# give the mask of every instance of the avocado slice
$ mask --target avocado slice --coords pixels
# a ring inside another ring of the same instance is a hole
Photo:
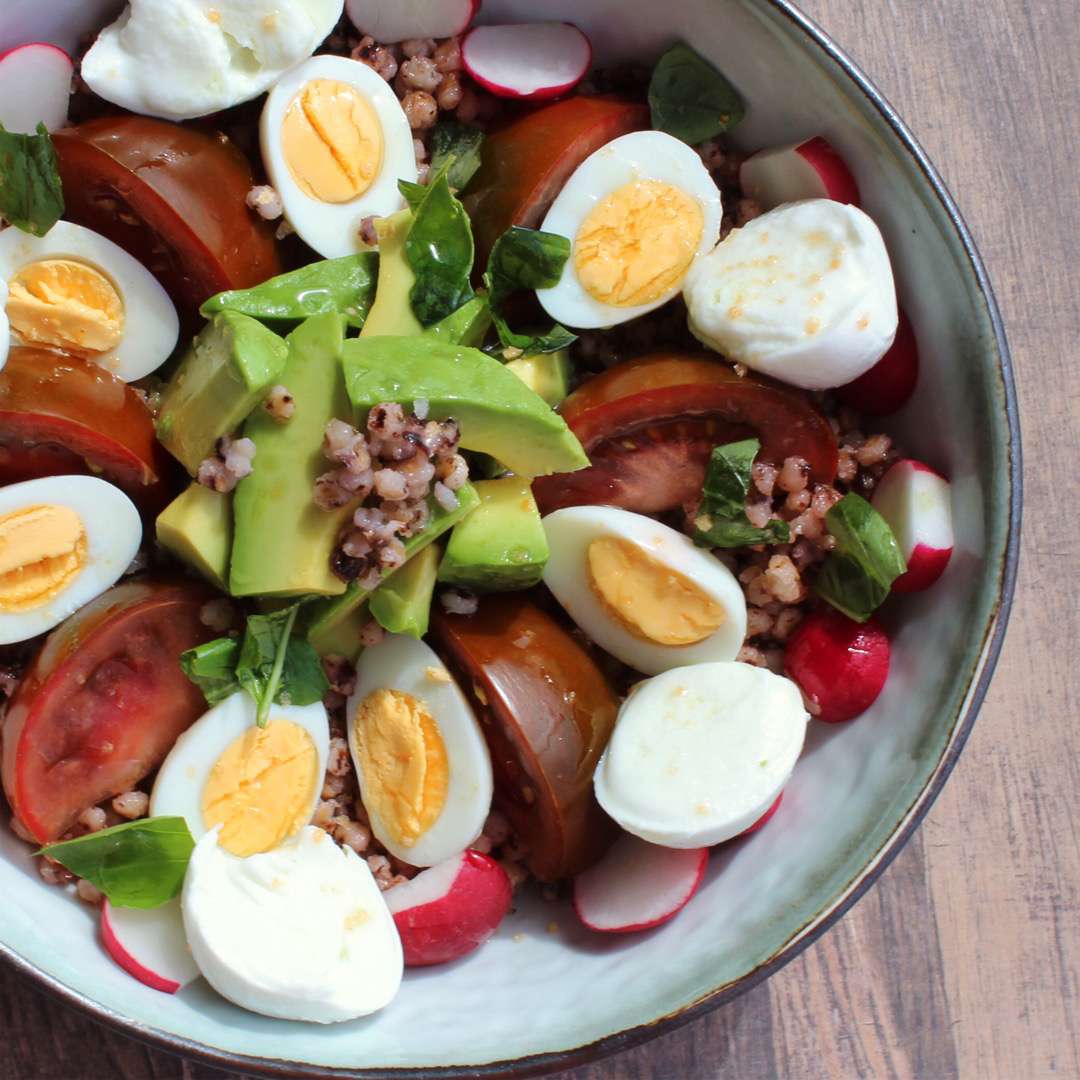
[[[554,409],[568,396],[570,378],[572,368],[568,349],[562,349],[554,352],[527,355],[508,362],[505,366],[516,375],[532,390]]]
[[[518,475],[531,477],[586,468],[589,462],[579,442],[558,414],[499,361],[476,349],[443,343],[428,337],[405,339],[365,336],[345,343],[344,362],[347,391],[362,423],[371,407],[383,401],[396,401],[409,408],[415,399],[428,400],[430,416],[437,419],[455,418],[460,426],[462,447],[490,454]]]
[[[477,510],[453,529],[438,571],[438,582],[482,592],[504,591],[530,588],[539,582],[549,555],[549,548],[539,512],[528,480],[517,476],[476,482],[475,486],[481,501]]]
[[[405,242],[413,223],[412,211],[406,209],[376,222],[375,226],[379,241],[379,269],[375,299],[368,314],[363,331],[363,336],[403,336],[420,335],[424,329],[413,313],[410,300],[410,292],[415,281],[415,275],[405,253]]]
[[[345,322],[339,314],[324,314],[311,317],[287,337],[288,359],[281,377],[295,399],[295,413],[286,424],[278,424],[262,409],[252,414],[242,432],[257,445],[253,472],[238,483],[234,498],[234,537],[228,589],[235,596],[341,595],[346,585],[331,572],[330,559],[339,531],[355,507],[351,504],[331,513],[320,509],[313,501],[314,481],[329,467],[322,453],[324,431],[328,420],[350,416],[341,373],[341,352]]]
[[[431,606],[440,558],[438,545],[429,544],[388,577],[372,594],[368,603],[369,612],[385,630],[421,638],[427,633]]]
[[[322,260],[272,278],[252,288],[220,292],[201,305],[200,312],[207,319],[224,310],[237,311],[280,329],[287,329],[311,315],[332,312],[343,314],[349,327],[362,328],[374,296],[379,255],[374,252],[364,252],[333,259]]]
[[[193,483],[165,508],[156,519],[156,536],[160,545],[219,589],[226,592],[232,533],[231,495],[219,493],[197,483]]]
[[[194,340],[165,388],[156,427],[158,439],[185,467],[193,477],[201,462],[212,454],[217,439],[234,431],[255,408],[268,389],[280,380],[286,361],[287,350],[284,340],[256,320],[239,312],[223,311],[213,318]]]
[[[425,335],[449,344],[459,344],[477,348],[481,346],[493,321],[487,300],[483,297],[473,297],[454,312],[425,330]]]

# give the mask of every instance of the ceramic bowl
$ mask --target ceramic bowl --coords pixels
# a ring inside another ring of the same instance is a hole
[[[39,882],[26,848],[5,829],[0,844],[0,949],[12,964],[71,1004],[139,1039],[228,1068],[281,1076],[384,1075],[407,1069],[410,1076],[519,1075],[572,1065],[641,1042],[734,997],[790,960],[850,906],[899,850],[933,800],[958,756],[986,688],[1001,640],[1014,578],[1019,525],[1020,461],[1016,409],[1005,339],[983,267],[950,196],[908,130],[868,80],[824,34],[783,0],[544,0],[543,18],[572,18],[592,35],[600,57],[651,57],[676,37],[692,43],[726,72],[750,104],[738,137],[750,148],[823,133],[854,167],[866,208],[881,226],[893,257],[902,301],[917,328],[923,366],[917,394],[889,428],[915,454],[952,477],[957,544],[948,572],[934,589],[889,607],[895,659],[887,688],[870,713],[847,725],[815,724],[780,811],[766,830],[715,852],[701,892],[675,921],[649,934],[610,938],[586,934],[567,907],[528,899],[479,953],[448,968],[410,972],[393,1007],[365,1021],[325,1027],[268,1020],[232,1007],[200,981],[171,998],[142,987],[107,960],[97,938],[95,912]],[[6,0],[0,47],[45,36],[69,46],[113,4],[74,0]],[[486,0],[487,20],[536,18],[536,0]]]

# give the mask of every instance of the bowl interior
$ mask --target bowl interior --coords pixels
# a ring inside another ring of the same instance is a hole
[[[887,688],[871,712],[848,726],[812,725],[807,748],[771,826],[714,854],[702,891],[676,921],[652,933],[608,940],[580,931],[567,905],[528,898],[484,950],[453,967],[409,973],[397,1002],[375,1018],[326,1028],[267,1020],[233,1008],[198,982],[172,999],[141,987],[104,958],[89,909],[40,884],[25,847],[4,830],[0,843],[0,945],[136,1033],[202,1044],[213,1052],[347,1068],[469,1066],[573,1049],[681,1010],[717,989],[745,978],[815,926],[871,868],[943,761],[974,679],[1001,595],[1011,500],[1006,398],[991,314],[960,236],[923,171],[869,98],[780,8],[760,0],[592,0],[547,0],[543,17],[573,19],[592,34],[600,56],[653,58],[673,38],[684,38],[715,61],[743,92],[750,109],[738,136],[749,147],[823,133],[854,167],[867,209],[881,225],[894,260],[901,298],[917,329],[924,364],[917,394],[902,415],[887,424],[910,451],[953,479],[957,547],[947,573],[935,590],[890,609],[895,661]],[[0,49],[19,40],[45,36],[67,45],[111,4],[15,2],[0,33]],[[485,20],[530,20],[538,10],[532,0],[486,0]]]

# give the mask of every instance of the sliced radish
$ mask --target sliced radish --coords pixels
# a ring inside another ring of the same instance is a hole
[[[624,933],[649,929],[668,921],[688,903],[701,884],[708,859],[708,848],[673,849],[653,844],[624,832],[601,861],[574,878],[573,903],[578,918],[590,929],[603,932]]]
[[[108,953],[124,970],[152,989],[171,994],[198,978],[200,973],[189,950],[184,932],[179,897],[157,908],[146,910],[116,907],[106,901],[102,907],[101,927],[102,939]]]
[[[51,132],[67,124],[73,69],[73,62],[66,52],[54,45],[40,41],[15,47],[0,55],[0,123],[10,132],[31,133],[41,121]]]
[[[394,43],[409,39],[454,37],[461,34],[466,30],[480,8],[482,0],[346,0],[346,13],[357,29],[371,36],[379,43]]]
[[[903,593],[920,591],[929,587],[941,576],[950,558],[954,544],[949,483],[927,465],[912,459],[904,459],[893,465],[879,483],[872,499],[873,505],[888,523],[907,562],[908,570],[893,582],[892,590]]]
[[[416,877],[387,891],[385,897],[401,938],[406,966],[425,966],[443,963],[467,955],[489,939],[510,908],[513,891],[507,874],[497,862],[485,855],[470,850],[419,873]]]
[[[860,624],[836,610],[828,609],[811,613],[798,626],[788,642],[785,653],[785,672],[797,684],[810,705],[810,712],[816,719],[828,722],[840,722],[852,719],[870,707],[879,695],[887,679],[890,659],[890,646],[886,633],[874,618]]]
[[[785,203],[809,199],[826,198],[859,206],[859,191],[855,180],[842,158],[826,140],[819,136],[796,144],[760,151],[746,159],[740,167],[739,179],[743,192],[768,211]]]
[[[543,23],[476,27],[464,38],[461,48],[463,65],[470,76],[479,84],[498,97],[537,100],[553,98],[569,91],[581,81],[591,66],[592,50],[588,37],[570,23],[547,22]]]
[[[781,804],[783,796],[782,791],[768,810],[755,822],[741,833],[739,837],[746,837],[759,830],[775,815]]]
[[[917,343],[912,325],[904,312],[900,309],[897,333],[892,346],[873,367],[851,383],[836,389],[836,396],[844,404],[860,412],[877,416],[889,415],[897,411],[910,399],[918,380],[919,362]]]

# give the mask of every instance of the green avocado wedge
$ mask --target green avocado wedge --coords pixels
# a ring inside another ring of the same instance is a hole
[[[427,633],[430,613],[440,559],[438,545],[430,544],[423,548],[392,574],[372,593],[368,605],[369,612],[384,629],[392,633],[407,634],[419,639]]]
[[[410,409],[414,400],[426,399],[432,419],[455,418],[460,427],[462,447],[490,454],[517,475],[529,477],[574,471],[588,466],[589,461],[575,435],[545,401],[499,361],[478,350],[425,338],[364,337],[345,342],[344,365],[347,390],[360,422],[365,422],[368,411],[379,402],[395,401]]]
[[[527,355],[507,362],[506,367],[511,371],[553,408],[557,407],[568,396],[572,367],[568,349],[561,349],[554,352]]]
[[[231,495],[219,493],[198,483],[193,483],[159,514],[155,524],[156,538],[161,546],[220,590],[227,591],[228,571],[232,534]]]
[[[424,329],[413,313],[409,297],[416,278],[405,252],[405,243],[413,223],[412,211],[406,209],[378,221],[375,226],[379,242],[379,268],[375,298],[365,322],[364,335],[412,336],[422,334]]]
[[[426,329],[424,333],[428,336],[444,343],[463,345],[476,348],[481,347],[492,324],[492,318],[489,306],[485,297],[473,297],[451,314]]]

